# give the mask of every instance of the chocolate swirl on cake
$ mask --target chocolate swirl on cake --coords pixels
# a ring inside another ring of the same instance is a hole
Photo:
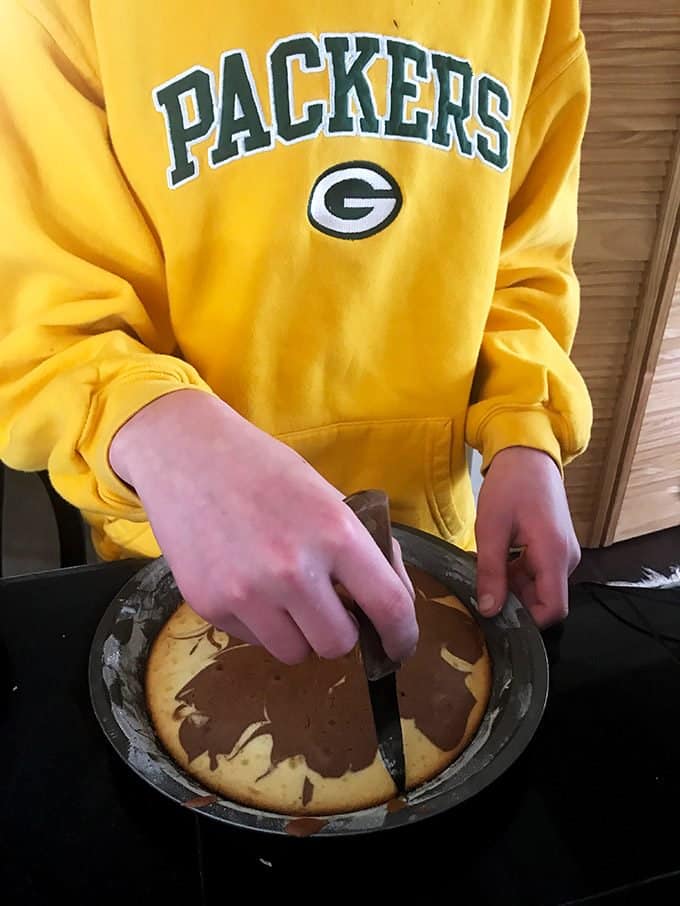
[[[287,759],[304,758],[309,769],[324,777],[337,778],[349,771],[358,771],[372,764],[377,754],[377,742],[364,674],[357,649],[339,660],[328,661],[313,657],[298,666],[284,666],[263,650],[233,639],[177,693],[180,742],[190,761],[207,752],[212,770],[216,770],[218,755],[233,759],[251,739],[268,734],[273,740],[270,771]],[[421,636],[415,653],[398,673],[401,718],[412,718],[420,731],[439,749],[450,752],[461,742],[475,699],[466,685],[466,672],[448,663],[442,655],[443,651],[472,666],[483,654],[482,632],[472,616],[437,602],[434,598],[447,597],[451,592],[425,572],[409,568],[416,590],[416,608]],[[304,799],[311,798],[312,790],[306,789]]]

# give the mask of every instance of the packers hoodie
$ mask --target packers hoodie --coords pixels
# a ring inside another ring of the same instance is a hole
[[[569,356],[578,317],[579,291],[573,268],[580,148],[589,105],[589,71],[576,0],[341,0],[191,0],[3,0],[0,4],[0,458],[18,470],[48,469],[53,485],[88,519],[102,557],[159,553],[140,500],[111,470],[107,449],[116,430],[142,406],[167,393],[187,386],[218,395],[256,425],[295,449],[345,494],[369,486],[383,487],[391,497],[393,517],[466,546],[473,545],[473,503],[465,456],[466,443],[482,452],[484,468],[505,446],[522,445],[546,451],[561,467],[585,448],[592,418],[588,393]]]

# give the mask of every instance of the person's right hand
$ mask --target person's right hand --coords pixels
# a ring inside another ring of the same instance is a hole
[[[335,658],[350,652],[357,640],[356,624],[337,596],[332,583],[339,582],[363,609],[381,635],[387,655],[400,662],[414,650],[418,636],[412,589],[396,545],[393,570],[340,493],[295,452],[252,425],[223,402],[203,392],[188,389],[171,393],[146,406],[119,429],[110,446],[109,457],[113,470],[136,490],[179,588],[191,607],[207,621],[244,641],[263,645],[277,658],[288,664],[301,662],[312,649],[323,658]]]

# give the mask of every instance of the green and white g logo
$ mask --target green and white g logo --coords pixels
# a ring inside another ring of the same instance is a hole
[[[341,239],[355,240],[374,235],[387,227],[397,217],[402,205],[402,193],[394,178],[382,168],[373,163],[364,161],[353,161],[331,167],[319,176],[312,189],[308,205],[308,217],[313,226],[326,235]]]

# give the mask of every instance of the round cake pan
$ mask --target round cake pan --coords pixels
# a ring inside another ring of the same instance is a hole
[[[411,824],[451,808],[477,794],[508,769],[528,745],[542,718],[548,694],[548,663],[541,635],[529,614],[512,595],[499,615],[491,620],[478,617],[475,604],[475,557],[433,536],[409,527],[394,525],[394,534],[401,545],[405,561],[435,576],[465,603],[482,627],[493,666],[493,680],[489,703],[480,727],[468,747],[442,774],[408,794],[404,807],[396,810],[385,805],[331,816],[310,825],[319,836],[362,834]],[[92,706],[107,739],[131,769],[157,790],[179,804],[192,807],[213,819],[240,827],[273,833],[292,833],[294,816],[269,813],[218,797],[186,774],[168,755],[156,737],[146,706],[144,688],[146,663],[150,648],[159,630],[182,600],[166,562],[161,557],[141,569],[124,587],[104,613],[92,643],[89,662],[89,680]]]

